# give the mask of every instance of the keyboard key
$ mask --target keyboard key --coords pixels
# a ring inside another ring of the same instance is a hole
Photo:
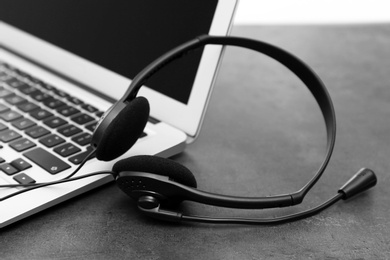
[[[53,92],[54,93],[59,96],[62,97],[67,97],[70,95],[68,94],[67,93],[57,89],[54,89]]]
[[[81,151],[81,149],[74,145],[70,143],[66,143],[62,145],[61,145],[54,149],[55,152],[64,157],[66,157],[74,154]]]
[[[4,72],[0,72],[0,82],[5,82],[7,80],[11,78],[12,77],[8,74]]]
[[[48,107],[52,109],[55,109],[66,105],[66,103],[62,102],[62,101],[52,97],[50,98],[49,98],[45,100],[44,100],[43,104]]]
[[[40,139],[39,142],[50,148],[62,143],[66,141],[65,140],[57,135],[55,134],[51,134],[47,136]]]
[[[58,109],[57,108],[57,112],[64,116],[68,117],[78,113],[81,111],[73,107],[69,106],[64,106],[66,107],[62,107]]]
[[[85,125],[85,128],[92,132],[94,132],[95,128],[96,130],[97,122],[96,121],[92,123],[87,125],[86,127]]]
[[[30,112],[34,110],[39,108],[39,106],[33,103],[29,102],[25,103],[24,103],[17,105],[18,108],[24,112]]]
[[[2,123],[0,121],[0,131],[2,131],[8,129],[8,127]]]
[[[12,175],[18,172],[20,172],[15,167],[8,163],[3,163],[5,164],[0,165],[0,169],[5,173],[8,175]]]
[[[35,110],[30,113],[31,116],[38,120],[42,120],[49,117],[53,115],[52,113],[44,109],[40,108],[40,109]]]
[[[30,97],[37,101],[41,102],[47,99],[51,98],[51,96],[49,94],[41,92],[42,91],[37,90],[35,91],[31,93],[30,92]]]
[[[86,114],[81,114],[76,116],[75,116],[70,119],[75,122],[76,122],[76,123],[81,125],[85,124],[94,120],[94,118]]]
[[[27,130],[26,133],[26,134],[35,139],[41,137],[50,133],[50,131],[45,128],[41,126],[37,126]]]
[[[66,137],[69,137],[81,132],[83,131],[79,128],[73,125],[69,125],[71,124],[64,126],[56,130],[60,133]]]
[[[4,112],[0,114],[0,118],[7,122],[10,122],[23,117],[22,116],[22,115],[15,111],[11,110]]]
[[[14,180],[21,184],[28,184],[35,183],[36,181],[26,174],[25,173],[21,173],[13,177]]]
[[[44,124],[52,128],[56,128],[60,126],[65,125],[67,123],[64,119],[57,117],[52,117],[42,122],[44,123]]]
[[[86,146],[84,145],[90,144],[92,137],[92,135],[88,133],[83,133],[81,134],[76,136],[71,139],[73,141],[79,145],[82,146]]]
[[[24,85],[25,85],[27,84],[13,77],[5,81],[7,85],[14,88],[18,88]]]
[[[13,94],[13,92],[4,88],[0,88],[0,98],[4,98]]]
[[[68,98],[67,96],[67,100],[76,105],[80,105],[84,103],[83,102],[77,98],[69,96]]]
[[[10,142],[10,147],[19,152],[21,152],[33,147],[37,145],[36,144],[29,140],[25,138],[20,138],[22,139],[17,139],[17,140],[11,143]]]
[[[41,86],[41,88],[44,83],[40,80],[34,77],[30,77],[30,81],[37,85]]]
[[[5,131],[0,132],[0,139],[1,141],[6,143],[19,138],[22,136],[13,130],[9,129],[7,130],[3,130]]]
[[[10,104],[13,105],[18,105],[27,101],[27,100],[19,96],[14,94],[14,95],[9,96],[5,98],[5,101]]]
[[[20,158],[13,160],[11,163],[11,165],[20,171],[23,171],[24,170],[32,167],[33,166],[26,161],[21,158]]]
[[[96,116],[100,118],[101,117],[103,116],[104,112],[103,111],[99,111],[95,113]]]
[[[4,112],[8,110],[10,110],[8,109],[10,108],[5,105],[0,103],[0,113]]]
[[[98,109],[88,104],[85,104],[81,106],[83,109],[91,113],[94,113],[98,111]]]
[[[57,89],[53,86],[43,82],[37,82],[38,85],[47,90],[52,91],[56,90]]]
[[[28,74],[22,70],[21,70],[18,68],[12,67],[14,68],[10,68],[10,70],[11,70],[15,73],[20,76],[25,77],[26,77],[30,75]]]
[[[89,146],[86,151],[69,158],[69,161],[77,165],[78,164],[80,164],[86,157],[87,156],[91,153],[92,149],[92,148],[93,147]],[[94,158],[95,156],[94,154],[90,159]]]
[[[36,91],[38,90],[34,87],[29,85],[25,85],[18,88],[18,90],[24,94],[26,95],[30,95],[30,94],[35,92]]]
[[[12,123],[13,126],[20,130],[23,130],[33,126],[37,124],[33,121],[27,118],[22,118],[20,119],[19,119],[13,122]]]
[[[70,168],[70,165],[69,165],[62,160],[47,151],[42,148],[38,148],[40,147],[34,149],[23,154],[25,156],[32,161],[47,171],[52,174],[56,174],[69,168]]]

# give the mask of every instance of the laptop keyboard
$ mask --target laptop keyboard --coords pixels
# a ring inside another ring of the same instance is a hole
[[[0,177],[10,183],[31,183],[40,182],[39,177],[34,177],[32,168],[40,167],[48,176],[54,176],[68,169],[81,163],[84,158],[91,152],[90,140],[97,123],[103,112],[86,102],[52,86],[39,79],[5,63],[0,63]],[[15,152],[12,156],[5,154],[6,146],[10,147]],[[44,177],[48,181],[51,177]]]

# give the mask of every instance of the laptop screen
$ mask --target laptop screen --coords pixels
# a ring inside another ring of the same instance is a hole
[[[218,0],[197,1],[189,0],[119,0],[115,1],[105,0],[8,0],[1,0],[0,20],[14,26],[99,65],[126,77],[131,79],[149,63],[170,49],[201,34],[208,34]],[[201,55],[200,50],[170,64],[150,79],[147,86],[180,102],[186,104],[189,98]]]

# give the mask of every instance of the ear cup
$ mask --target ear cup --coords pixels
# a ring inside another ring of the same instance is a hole
[[[146,98],[142,97],[138,97],[133,100],[123,109],[119,113],[108,126],[103,135],[96,149],[96,158],[100,160],[107,161],[114,159],[123,154],[130,149],[141,135],[146,125],[149,115],[149,104]]]
[[[115,163],[112,170],[117,174],[120,172],[126,171],[143,172],[166,176],[181,184],[194,188],[198,186],[194,176],[190,170],[184,166],[172,160],[154,156],[140,155],[142,156],[136,156],[121,160]]]

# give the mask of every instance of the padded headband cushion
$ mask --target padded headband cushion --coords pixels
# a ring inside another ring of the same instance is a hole
[[[117,174],[120,172],[127,171],[143,172],[166,176],[172,179],[177,182],[187,186],[195,188],[197,187],[197,183],[195,178],[190,170],[184,166],[175,162],[176,161],[155,156],[142,155],[140,156],[136,156],[121,160],[115,163],[112,170]]]
[[[146,98],[142,97],[138,97],[133,100],[124,108],[120,112],[108,126],[103,135],[96,150],[96,158],[100,160],[107,161],[115,159],[123,154],[131,148],[141,135],[146,125],[149,115],[149,104]]]

